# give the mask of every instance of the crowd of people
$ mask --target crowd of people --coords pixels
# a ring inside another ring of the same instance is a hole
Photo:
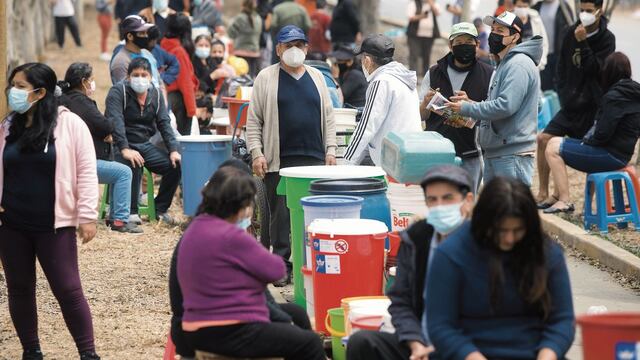
[[[503,358],[561,360],[574,340],[574,314],[564,254],[542,231],[538,209],[551,213],[573,211],[565,165],[586,172],[618,170],[630,163],[640,132],[640,85],[631,79],[630,59],[616,50],[615,37],[608,29],[600,0],[582,0],[576,21],[564,0],[506,1],[497,12],[473,23],[461,22],[462,1],[445,6],[456,17],[448,38],[450,51],[431,65],[431,45],[441,36],[438,25],[439,5],[435,0],[411,1],[407,10],[409,69],[395,59],[396,43],[386,35],[361,33],[358,11],[351,0],[339,0],[330,16],[321,0],[312,14],[293,0],[243,0],[240,14],[224,24],[219,0],[100,0],[95,3],[102,35],[100,59],[109,63],[111,86],[101,113],[94,99],[97,78],[90,63],[71,63],[61,81],[45,63],[26,63],[11,70],[7,98],[11,110],[0,127],[0,258],[7,283],[10,313],[27,360],[43,359],[37,329],[35,260],[39,260],[83,360],[97,359],[91,315],[78,274],[76,227],[84,244],[96,235],[98,184],[110,184],[108,225],[112,231],[142,234],[139,206],[143,168],[162,177],[155,200],[158,221],[176,224],[168,213],[182,178],[177,136],[190,134],[193,117],[203,129],[234,81],[250,81],[253,87],[246,127],[247,162],[232,160],[219,167],[202,190],[203,200],[177,246],[170,265],[171,333],[179,354],[188,360],[198,350],[236,357],[283,357],[287,359],[325,359],[324,351],[303,310],[295,305],[275,303],[266,288],[270,282],[280,287],[291,283],[290,219],[284,196],[276,193],[283,167],[337,164],[335,107],[347,107],[362,110],[343,160],[352,165],[381,165],[383,140],[389,132],[436,131],[452,141],[463,166],[444,165],[429,169],[421,184],[429,214],[402,233],[396,280],[389,293],[394,334],[360,331],[348,341],[348,359],[467,359]],[[258,180],[264,184],[270,217],[261,244],[249,234]],[[59,46],[63,47],[66,26],[81,47],[71,0],[52,0]],[[543,90],[557,91],[562,108],[543,131],[537,132],[539,101]],[[121,41],[110,51],[107,38],[115,15]],[[536,198],[530,189],[536,165],[541,184]],[[442,106],[433,105],[438,96],[445,99]],[[549,194],[550,174],[556,187]]]

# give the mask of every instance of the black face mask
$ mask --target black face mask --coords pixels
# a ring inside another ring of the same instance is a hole
[[[474,62],[476,58],[476,45],[466,44],[457,45],[452,47],[452,52],[455,59],[459,62],[466,65],[470,64]]]
[[[492,32],[489,37],[488,40],[489,47],[490,49],[490,53],[496,55],[498,54],[506,48],[506,45],[503,44],[504,35],[497,34]]]
[[[219,66],[223,61],[223,57],[211,57],[211,60],[214,65]]]
[[[149,45],[149,38],[147,37],[140,37],[134,34],[132,42],[137,46],[142,49],[147,49]]]

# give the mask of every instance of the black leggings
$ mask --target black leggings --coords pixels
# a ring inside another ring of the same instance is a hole
[[[55,28],[57,40],[59,46],[61,49],[64,45],[65,37],[65,27],[68,27],[72,35],[77,46],[82,46],[79,31],[78,25],[74,16],[68,17],[55,17]]]
[[[286,360],[326,360],[323,345],[320,339],[313,331],[301,329],[295,325],[283,323],[246,323],[226,326],[206,327],[194,332],[184,332],[187,342],[195,349],[231,357],[248,358],[273,357],[282,357]]]

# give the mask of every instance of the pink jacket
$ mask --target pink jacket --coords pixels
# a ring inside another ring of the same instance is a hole
[[[90,132],[84,121],[65,107],[59,106],[57,124],[54,130],[56,153],[55,184],[55,220],[54,225],[56,229],[64,227],[76,227],[80,224],[95,222],[98,216],[98,205],[99,193],[95,150]],[[2,196],[4,176],[3,153],[6,144],[5,140],[9,133],[9,128],[12,120],[10,115],[0,126],[0,200]]]

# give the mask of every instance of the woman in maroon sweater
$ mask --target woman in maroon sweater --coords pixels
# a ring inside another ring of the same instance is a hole
[[[253,200],[256,190],[254,179],[243,171],[232,167],[222,167],[215,173],[203,190],[203,200],[195,217],[184,234],[178,251],[177,268],[178,279],[183,296],[183,308],[182,327],[187,341],[192,348],[231,357],[251,358],[256,357],[283,357],[288,360],[302,359],[315,360],[326,359],[320,339],[312,331],[304,330],[288,323],[271,323],[264,293],[267,284],[283,277],[286,270],[281,258],[270,253],[245,231],[251,222]]]

